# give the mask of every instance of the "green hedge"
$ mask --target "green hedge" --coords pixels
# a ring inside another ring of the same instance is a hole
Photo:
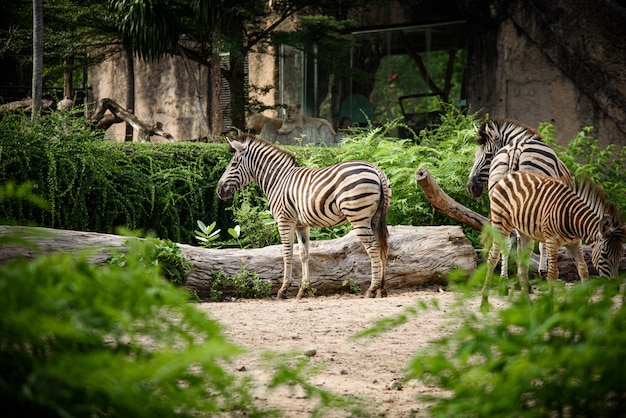
[[[50,210],[44,210],[27,201],[14,199],[0,200],[0,219],[55,228],[112,233],[120,226],[152,233],[159,237],[185,243],[195,243],[194,232],[197,218],[216,220],[221,227],[232,226],[232,213],[224,209],[230,205],[219,200],[215,191],[218,180],[230,157],[225,145],[193,143],[113,143],[103,141],[101,134],[84,129],[81,118],[73,119],[54,114],[42,118],[39,124],[33,125],[22,115],[5,116],[0,123],[0,183],[12,182],[19,184],[30,182],[34,184],[34,192],[50,202]]]

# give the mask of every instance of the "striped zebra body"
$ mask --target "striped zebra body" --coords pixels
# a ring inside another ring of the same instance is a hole
[[[570,175],[568,169],[551,148],[543,142],[540,134],[531,128],[514,121],[505,119],[493,119],[484,123],[477,131],[479,136],[478,147],[475,154],[474,164],[469,175],[466,187],[469,194],[474,197],[479,198],[487,184],[490,188],[509,172],[525,170],[569,181]]]
[[[514,228],[518,230],[523,238],[521,247],[527,247],[530,239],[542,241],[546,244],[548,263],[548,279],[558,279],[558,251],[560,246],[565,246],[574,257],[581,280],[587,279],[589,275],[580,244],[581,239],[592,246],[592,262],[599,275],[613,278],[617,277],[620,260],[623,254],[623,241],[626,235],[626,223],[622,225],[614,205],[606,202],[600,189],[588,181],[578,180],[568,184],[557,179],[526,171],[509,173],[493,186],[489,193],[492,225],[502,236],[507,236]],[[490,279],[500,254],[499,246],[494,243],[490,250],[488,258],[488,270],[483,291],[483,304],[487,299]],[[518,276],[523,290],[528,290],[528,268],[518,264],[519,272]]]
[[[384,270],[387,258],[387,242],[388,234],[386,218],[391,192],[389,181],[385,174],[376,166],[362,161],[349,161],[322,168],[307,168],[298,166],[293,155],[255,136],[245,135],[237,140],[229,141],[236,153],[219,181],[217,191],[221,199],[229,199],[237,190],[255,180],[267,197],[270,211],[277,222],[283,250],[284,267],[283,284],[278,293],[279,298],[284,297],[291,283],[294,231],[298,239],[302,269],[302,281],[297,298],[302,297],[309,281],[309,249],[310,228],[340,225],[350,221],[371,260],[372,278],[366,297],[384,296]]]
[[[543,142],[540,134],[531,128],[514,121],[503,119],[493,119],[486,122],[477,130],[479,137],[479,146],[475,154],[475,160],[466,185],[468,193],[475,197],[479,197],[487,184],[489,190],[508,173],[523,170],[557,178],[569,184],[571,180],[568,169],[551,148]],[[547,260],[544,242],[539,241],[540,256],[539,273],[547,271]],[[508,277],[508,259],[502,256],[501,276],[504,278]]]

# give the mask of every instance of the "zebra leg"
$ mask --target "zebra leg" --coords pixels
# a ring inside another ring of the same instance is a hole
[[[482,296],[481,307],[483,309],[488,309],[489,305],[488,298],[491,279],[494,270],[500,257],[500,250],[497,242],[494,241],[490,249],[487,261],[487,270],[485,280],[483,287],[481,291]]]
[[[508,279],[508,264],[509,256],[512,246],[512,242],[510,237],[506,237],[504,242],[505,246],[505,250],[501,252],[500,257],[500,264],[501,262],[500,271],[500,276],[504,284]],[[519,246],[519,234],[515,230],[516,241]]]
[[[522,294],[529,294],[530,289],[529,280],[529,267],[530,255],[534,246],[534,241],[525,235],[519,234],[517,266],[517,274]]]
[[[539,247],[538,245],[540,257],[538,269],[538,272],[541,277],[545,277],[547,272],[547,263],[546,246],[544,242],[539,242]]]
[[[301,299],[303,296],[305,291],[308,287],[310,283],[309,276],[309,248],[310,228],[306,227],[296,227],[296,235],[298,240],[299,246],[299,251],[302,268],[302,278],[298,293],[296,297],[297,299]]]
[[[587,264],[585,261],[583,253],[582,245],[581,241],[577,241],[577,243],[565,246],[568,251],[574,260],[577,266],[578,273],[582,282],[583,282],[589,278],[589,273]]]
[[[547,280],[557,280],[559,276],[558,263],[558,256],[559,244],[552,240],[548,239],[545,244],[546,244],[546,251],[548,268],[547,271]]]
[[[366,292],[365,297],[369,298],[378,297],[383,297],[384,293],[382,287],[383,284],[382,279],[383,270],[382,268],[381,251],[375,236],[372,230],[369,226],[357,225],[353,223],[353,227],[356,231],[359,238],[370,258],[371,264],[371,282],[370,286]]]
[[[287,297],[286,293],[291,285],[292,273],[293,251],[293,233],[294,227],[289,224],[281,224],[280,222],[278,227],[282,245],[284,267],[283,282],[281,287],[278,292],[277,297],[279,299]]]

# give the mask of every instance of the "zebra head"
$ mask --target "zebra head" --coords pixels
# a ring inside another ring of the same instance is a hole
[[[500,131],[499,121],[494,120],[490,120],[482,124],[480,128],[474,127],[478,135],[478,147],[475,153],[474,162],[466,186],[468,193],[474,197],[479,198],[488,182],[490,166],[494,155],[498,150],[504,146],[504,139]]]
[[[249,169],[246,156],[250,140],[247,136],[241,141],[228,139],[230,149],[234,154],[230,161],[228,166],[218,182],[217,189],[217,193],[220,199],[225,200],[229,199],[240,189],[253,181],[253,177]]]
[[[598,272],[599,276],[616,279],[618,275],[620,261],[624,252],[624,247],[623,243],[626,236],[626,224],[620,224],[620,221],[615,213],[608,213],[600,221],[598,230],[596,234],[596,240],[591,244],[592,250],[592,263]]]

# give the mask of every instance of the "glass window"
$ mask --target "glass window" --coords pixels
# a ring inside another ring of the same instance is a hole
[[[414,129],[420,129],[438,120],[442,101],[461,106],[465,104],[464,73],[466,64],[465,45],[465,22],[451,22],[451,23],[362,31],[348,35],[354,42],[348,57],[337,57],[338,61],[347,63],[344,70],[331,75],[332,81],[321,83],[317,74],[328,74],[328,71],[319,71],[313,53],[310,57],[293,47],[281,46],[280,91],[281,104],[302,103],[304,114],[311,116],[332,116],[333,124],[339,127],[350,125],[365,125],[369,123],[383,123],[390,120],[401,118]]]

